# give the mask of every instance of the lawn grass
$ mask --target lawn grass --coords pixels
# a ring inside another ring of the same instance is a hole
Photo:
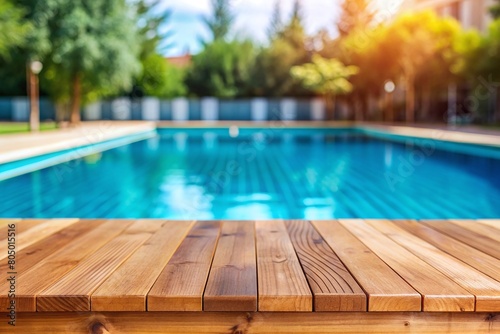
[[[11,122],[0,122],[0,134],[22,133],[29,132],[29,124],[27,123]],[[41,131],[50,130],[56,129],[57,127],[56,123],[52,122],[48,122],[46,123],[41,123],[40,126]]]

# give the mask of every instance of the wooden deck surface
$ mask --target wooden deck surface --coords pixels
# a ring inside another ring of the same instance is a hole
[[[64,220],[24,220],[16,222],[18,283],[16,289],[18,312],[103,311],[219,311],[306,312],[363,311],[500,312],[500,221],[390,221],[386,220],[294,221],[200,221],[196,222],[149,220]],[[8,281],[0,282],[0,306],[3,310],[8,305]],[[6,249],[6,224],[4,220],[0,229],[2,249]],[[8,260],[5,252],[0,254],[2,272],[8,271]]]
[[[479,323],[490,322],[484,332],[499,332],[500,285],[500,220],[468,221],[421,221],[356,220],[322,221],[193,221],[141,220],[94,220],[61,219],[57,220],[0,220],[0,249],[7,250],[7,232],[10,223],[16,226],[16,309],[19,321],[39,325],[45,315],[56,323],[59,314],[77,319],[101,313],[125,321],[120,315],[157,317],[165,311],[178,321],[182,316],[207,313],[223,322],[234,317],[263,317],[293,323],[294,314],[305,321],[333,321],[335,313],[357,320],[365,313],[364,321],[371,319],[403,319],[405,314],[416,322],[442,316],[438,322],[450,325],[453,319],[466,319],[454,314],[470,314],[470,318]],[[8,296],[10,284],[4,278],[0,282],[0,308],[4,310],[12,303]],[[10,272],[7,251],[0,252],[0,273]],[[320,314],[329,314],[331,318],[323,318]]]

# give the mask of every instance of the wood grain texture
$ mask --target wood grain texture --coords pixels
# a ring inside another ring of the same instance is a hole
[[[332,311],[367,311],[367,300],[366,295],[356,281],[349,272],[342,262],[308,221],[302,221],[295,220],[286,222],[287,229],[291,240],[312,292],[313,292],[314,310],[319,312]]]
[[[59,231],[69,226],[78,222],[78,219],[53,219],[51,220],[27,220],[16,223],[16,251],[18,252]],[[7,249],[7,235],[6,233],[0,236],[0,249]],[[7,258],[7,252],[0,252],[0,260]]]
[[[444,333],[459,334],[469,333],[480,334],[491,334],[500,332],[500,315],[487,313],[437,313],[415,312],[348,312],[283,313],[199,312],[153,312],[85,313],[37,313],[19,314],[16,327],[8,328],[9,333],[45,334],[50,333],[67,334],[142,334],[146,333],[183,334],[201,333],[206,334],[236,334],[313,333],[317,334],[352,333],[391,334],[411,333],[428,334]],[[3,321],[0,325],[0,332],[7,325]]]
[[[0,238],[0,242],[2,242],[1,240],[6,239],[7,235],[7,232],[9,228],[8,225],[12,224],[16,224],[17,228],[19,226],[22,221],[21,219],[0,219]]]
[[[500,247],[498,247],[499,242],[487,236],[462,227],[447,221],[423,220],[421,223],[436,230],[479,250],[500,260]]]
[[[169,310],[173,313],[151,312],[160,318],[181,311],[187,316],[169,319],[190,319],[195,323],[201,315],[219,316],[224,325],[210,324],[199,331],[188,322],[169,323],[157,331],[166,333],[163,329],[193,332],[266,333],[298,331],[307,323],[307,331],[319,333],[333,332],[322,326],[324,322],[347,331],[358,326],[342,327],[358,314],[373,316],[371,324],[384,331],[389,324],[377,324],[376,319],[392,320],[387,316],[418,314],[406,312],[423,309],[422,316],[441,318],[435,328],[455,328],[447,320],[457,319],[457,311],[500,312],[500,260],[495,256],[500,240],[499,220],[461,221],[426,221],[350,220],[311,222],[301,221],[223,222],[180,222],[160,220],[21,220],[16,222],[17,241],[22,240],[24,247],[17,252],[17,271],[16,301],[18,316],[38,310],[48,316],[53,309],[65,314],[72,311],[116,310],[126,315],[143,317],[155,308],[148,308],[158,292],[156,310]],[[111,321],[86,328],[91,333],[130,333],[129,328],[115,327],[117,322]],[[368,296],[368,313],[353,311],[356,301],[340,299],[355,295],[360,291]],[[0,280],[0,311],[7,308],[9,282]],[[7,261],[0,259],[0,273],[7,269]],[[486,320],[493,326],[496,315],[492,313]],[[225,321],[234,316],[239,320],[231,325]],[[69,328],[61,324],[56,332],[63,332]],[[350,313],[337,310],[349,310],[353,317],[336,317]],[[118,313],[93,314],[100,318]],[[417,330],[410,323],[403,331]],[[261,327],[258,318],[267,322]],[[317,317],[321,312],[328,316]],[[394,318],[397,325],[401,318]]]
[[[7,238],[6,234],[8,229],[9,229],[8,225],[11,224],[15,224],[16,233],[19,234],[26,231],[31,228],[44,223],[48,221],[50,219],[22,219],[24,220],[18,219],[3,219],[2,222],[3,222],[1,227],[0,228],[0,240],[3,240]]]
[[[258,268],[258,291],[259,295],[258,304],[259,311],[276,311],[301,312],[312,311],[312,295],[296,254],[283,221],[257,221],[256,226],[257,260]]]
[[[413,254],[362,220],[338,220],[342,225],[359,239],[404,279],[423,296],[423,311],[430,312],[453,312],[474,311],[474,296],[456,283],[430,265]]]
[[[470,266],[475,268],[483,273],[500,282],[500,260],[497,259],[470,246],[439,232],[416,221],[410,220],[412,221],[396,221],[397,225],[423,240],[444,251]]]
[[[56,282],[68,272],[81,262],[85,257],[100,248],[130,225],[132,221],[111,220],[102,224],[93,230],[74,239],[70,244],[49,256],[31,268],[19,274],[16,290],[17,311],[22,312],[36,312],[36,295],[52,284]],[[0,289],[0,307],[6,307],[8,302],[7,295],[7,286],[2,285]],[[81,221],[82,225],[88,221]]]
[[[203,311],[203,294],[207,280],[220,231],[221,223],[215,222],[197,222],[176,251],[165,268],[159,276],[148,295],[147,302],[148,311]]]
[[[21,274],[38,264],[52,254],[67,246],[77,238],[82,235],[89,232],[97,227],[105,221],[102,220],[91,220],[89,221],[81,222],[70,226],[45,238],[34,244],[25,248],[21,251],[17,252],[16,257],[16,264],[15,268],[17,272]],[[7,258],[0,261],[0,273],[10,271]],[[0,284],[0,291],[4,290],[3,281]]]
[[[122,265],[115,271],[111,275],[91,296],[91,307],[93,311],[146,311],[146,296],[161,272],[195,222],[177,221],[156,221],[161,228],[146,242]]]
[[[417,292],[373,252],[358,239],[336,221],[313,221],[312,223],[360,284],[368,296],[368,311],[386,312],[391,311],[420,311],[422,302],[421,295]]]
[[[496,219],[483,219],[477,221],[482,224],[487,225],[496,229],[498,231],[495,233],[499,233],[500,231],[500,220]]]
[[[90,296],[105,279],[113,272],[132,254],[162,226],[155,221],[138,221],[133,224],[121,234],[114,238],[82,261],[69,272],[53,284],[37,295],[37,311],[41,312],[66,311],[90,311],[91,307],[90,303],[91,299]]]
[[[500,243],[500,234],[498,228],[496,228],[487,224],[482,223],[478,221],[452,219],[450,222],[472,232],[485,236],[494,240]]]
[[[257,311],[257,271],[255,241],[255,226],[254,222],[224,222],[222,226],[221,233],[213,261],[204,295],[204,311]]]
[[[476,299],[475,311],[483,312],[493,312],[500,311],[500,282],[496,281],[448,254],[397,226],[397,224],[386,220],[380,220],[378,221],[367,221],[368,224],[377,229],[390,238],[444,274],[471,293],[475,295]]]

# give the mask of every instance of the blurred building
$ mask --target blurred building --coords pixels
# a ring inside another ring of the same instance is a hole
[[[482,31],[486,30],[491,20],[491,16],[489,13],[489,8],[494,4],[494,0],[405,0],[402,6],[402,10],[417,10],[434,9],[439,14],[445,16],[451,16],[460,21],[464,28],[475,28]]]
[[[191,63],[192,59],[192,56],[188,53],[190,52],[186,52],[184,55],[175,57],[166,57],[166,60],[171,64],[175,66],[175,67],[182,68],[188,67]]]

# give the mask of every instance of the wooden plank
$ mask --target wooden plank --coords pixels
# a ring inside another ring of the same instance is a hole
[[[336,221],[313,221],[312,223],[316,228],[325,240],[335,252],[362,287],[368,296],[368,311],[376,312],[385,311],[420,311],[422,302],[421,295],[417,292],[373,252],[358,239]]]
[[[147,305],[149,311],[203,311],[203,295],[220,231],[221,223],[214,221],[212,222],[197,222],[176,251],[169,262],[160,275],[148,295]]]
[[[473,267],[494,279],[500,282],[500,260],[493,257],[461,242],[437,231],[418,222],[410,220],[412,221],[397,221],[397,225],[438,248]]]
[[[362,220],[338,220],[342,225],[359,239],[415,289],[423,296],[423,311],[430,312],[453,312],[474,311],[474,296],[470,293],[443,274],[395,242],[372,227]]]
[[[195,222],[177,221],[157,221],[161,228],[145,243],[94,292],[91,297],[91,307],[93,311],[146,311],[146,296],[161,272]]]
[[[493,312],[500,311],[500,282],[497,281],[485,275],[461,261],[446,253],[399,227],[393,222],[386,220],[378,220],[376,221],[367,221],[367,223],[387,236],[450,278],[468,291],[475,295],[476,299],[476,303],[475,310],[479,312]]]
[[[296,254],[283,221],[257,221],[256,226],[257,260],[258,266],[258,305],[259,311],[264,311],[303,312],[312,311],[312,295]]]
[[[285,222],[292,243],[313,294],[314,307],[314,311],[322,312],[329,311],[367,311],[367,299],[366,295],[358,284],[338,257],[308,221],[293,220]]]
[[[53,284],[37,295],[37,311],[42,312],[67,311],[90,311],[91,307],[91,295],[108,276],[113,272],[132,254],[162,226],[156,221],[138,221],[123,233],[117,236],[95,252],[83,260],[69,272]]]
[[[204,311],[257,311],[257,277],[255,239],[255,226],[254,222],[224,222],[222,226],[221,232],[204,295]]]
[[[472,220],[461,220],[453,219],[449,221],[453,222],[452,223],[472,232],[479,234],[497,241],[497,243],[500,243],[500,232],[497,228]]]
[[[3,218],[1,219],[0,220],[0,238],[4,238],[6,232],[8,228],[7,226],[14,223],[19,224],[21,221],[21,219],[14,218],[12,219]]]
[[[91,231],[96,228],[104,222],[103,220],[90,220],[88,221],[84,221],[71,225],[52,235],[16,253],[16,263],[15,268],[17,272],[21,274],[30,269],[52,254],[63,248],[82,235]],[[6,258],[0,261],[0,273],[9,271],[8,259]]]
[[[114,334],[119,333],[136,334],[153,333],[189,334],[196,333],[205,334],[236,333],[255,334],[286,333],[313,333],[317,334],[352,333],[391,334],[411,333],[428,334],[444,333],[461,334],[465,333],[490,334],[500,332],[500,317],[494,314],[484,313],[437,313],[415,312],[328,312],[300,313],[252,313],[230,312],[164,312],[130,313],[126,312],[106,313],[25,313],[18,314],[17,326],[8,329],[10,333],[44,334],[48,333],[69,334]],[[6,323],[0,323],[0,331],[2,326],[7,326]]]
[[[81,262],[87,255],[92,253],[101,247],[107,242],[119,234],[133,222],[131,221],[112,220],[104,223],[93,230],[74,239],[70,244],[49,256],[40,262],[24,272],[20,273],[17,281],[16,296],[17,311],[22,312],[36,312],[36,295],[55,282]],[[8,284],[3,282],[0,286],[0,308],[6,307],[8,300],[7,296]],[[90,221],[84,220],[79,223],[84,225]]]
[[[11,224],[15,224],[16,233],[19,234],[28,230],[29,229],[48,221],[50,219],[22,219],[24,220],[18,219],[3,219],[4,224],[0,227],[0,240],[3,240],[7,238],[6,234],[8,229],[9,229],[8,225]]]
[[[78,222],[78,219],[56,219],[52,220],[40,219],[29,219],[15,222],[15,239],[16,251],[18,252],[50,235],[59,231],[66,227]],[[7,232],[9,228],[8,226],[4,226],[0,232],[0,249],[7,249]],[[0,260],[7,258],[7,252],[0,252]]]
[[[500,260],[500,247],[498,247],[499,242],[489,237],[464,228],[457,225],[449,221],[423,220],[421,223],[436,230],[462,242],[481,251],[494,257]]]
[[[0,218],[0,227],[12,223],[19,222],[22,220],[19,218]]]
[[[500,220],[496,219],[482,219],[477,221],[482,224],[484,224],[490,226],[494,228],[498,231],[500,231]]]

